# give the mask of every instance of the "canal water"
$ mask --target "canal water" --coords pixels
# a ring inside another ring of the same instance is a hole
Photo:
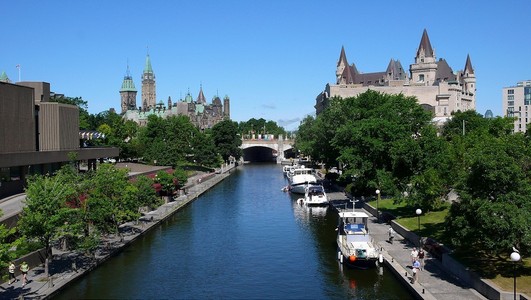
[[[297,196],[282,192],[281,188],[288,183],[282,173],[282,167],[274,164],[250,164],[243,167],[159,226],[119,254],[61,292],[53,299],[85,299],[89,298],[108,299],[319,299],[408,299],[412,297],[387,269],[360,270],[342,269],[338,263],[335,236],[337,214],[331,209],[318,208],[306,209],[296,203]]]

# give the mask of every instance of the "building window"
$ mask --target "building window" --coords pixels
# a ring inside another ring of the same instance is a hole
[[[508,95],[507,99],[510,100],[514,100],[514,95]]]
[[[514,101],[508,101],[508,105],[510,106],[514,106]]]
[[[514,90],[512,89],[510,89],[506,92],[510,95],[514,94]]]
[[[420,82],[424,82],[424,74],[419,74],[418,81]]]

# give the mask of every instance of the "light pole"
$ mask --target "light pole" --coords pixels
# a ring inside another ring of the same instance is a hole
[[[377,195],[377,222],[380,222],[379,211],[379,205],[380,195],[380,191],[378,188],[375,192]]]
[[[521,257],[517,250],[514,248],[512,249],[515,250],[515,251],[511,253],[510,257],[513,262],[514,280],[514,290],[513,288],[514,294],[514,300],[516,300],[517,299],[516,294],[516,264],[519,260],[520,262]]]
[[[420,215],[422,214],[422,210],[419,208],[415,210],[417,211],[416,212],[418,220],[418,227],[419,243],[419,247],[422,247],[421,242],[420,225]]]

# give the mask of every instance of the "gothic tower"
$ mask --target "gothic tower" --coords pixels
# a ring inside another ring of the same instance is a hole
[[[223,114],[225,119],[230,119],[230,98],[226,95],[223,100]]]
[[[145,110],[156,107],[156,89],[155,76],[152,68],[149,54],[147,54],[145,65],[142,77],[142,109]]]
[[[424,30],[415,59],[415,63],[410,65],[411,81],[411,85],[419,85],[428,86],[433,85],[436,78],[437,67],[435,51],[433,49],[430,42],[426,29]]]
[[[137,92],[131,74],[130,76],[129,66],[127,66],[127,71],[125,76],[120,90],[121,102],[121,113],[125,113],[128,110],[136,109],[136,98]]]

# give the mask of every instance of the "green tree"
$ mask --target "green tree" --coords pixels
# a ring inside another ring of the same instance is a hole
[[[119,225],[125,222],[138,219],[139,215],[138,209],[139,203],[135,201],[137,192],[138,192],[128,180],[127,175],[127,171],[123,169],[118,169],[112,165],[108,164],[102,164],[89,180],[91,188],[87,193],[87,210],[89,213],[89,222],[95,226],[98,231],[104,234],[113,233],[119,233]]]
[[[531,227],[531,186],[529,170],[530,158],[529,142],[522,134],[518,134],[496,137],[488,133],[468,138],[469,146],[463,156],[463,166],[466,172],[461,172],[462,176],[458,181],[457,188],[461,200],[453,204],[446,220],[446,228],[448,235],[452,237],[453,244],[460,249],[464,249],[472,247],[486,251],[499,253],[515,246],[527,253],[531,243],[530,231]]]
[[[212,134],[214,142],[218,150],[218,152],[222,157],[224,161],[227,161],[230,156],[235,157],[233,158],[238,159],[242,156],[242,151],[240,147],[242,143],[241,138],[238,133],[238,127],[237,123],[227,119],[220,122],[213,126],[212,130]]]
[[[137,193],[137,202],[139,207],[146,207],[150,209],[150,210],[154,209],[163,204],[159,197],[157,197],[155,191],[153,187],[153,181],[152,179],[142,175],[135,178],[135,180],[131,183],[136,187]]]
[[[205,167],[214,168],[220,166],[223,161],[221,157],[218,153],[217,149],[211,134],[203,133],[198,131],[194,135],[191,142],[193,151],[192,161],[191,162]]]
[[[26,189],[26,199],[17,228],[27,239],[37,239],[44,245],[46,252],[46,264],[52,256],[52,242],[58,238],[59,229],[67,222],[72,211],[65,203],[74,196],[76,191],[71,183],[59,174],[58,176],[33,176],[28,179],[28,185]]]
[[[156,173],[156,182],[160,184],[163,192],[166,194],[167,198],[167,202],[171,201],[174,190],[175,190],[176,184],[177,179],[173,176],[173,172],[169,173],[163,170],[160,171]]]
[[[419,136],[424,126],[429,126],[431,119],[431,114],[423,109],[417,102],[415,98],[401,95],[388,95],[369,90],[357,97],[342,99],[336,109],[336,114],[342,113],[341,124],[337,125],[335,135],[331,135],[334,148],[340,153],[338,159],[345,167],[344,175],[354,177],[353,188],[355,193],[368,194],[373,194],[375,189],[380,188],[384,193],[395,192],[399,191],[399,187],[408,183],[409,177],[413,172],[419,151],[416,150]],[[408,153],[410,162],[401,162],[408,170],[393,169],[393,164],[398,164],[393,159],[392,153],[398,152],[403,154],[410,151],[414,153]],[[381,189],[382,178],[387,178],[385,182],[394,181],[395,187],[388,187],[391,191]],[[382,174],[393,174],[391,178]],[[395,150],[401,146],[403,150]],[[397,172],[402,172],[401,178]],[[397,182],[399,179],[402,183]]]

